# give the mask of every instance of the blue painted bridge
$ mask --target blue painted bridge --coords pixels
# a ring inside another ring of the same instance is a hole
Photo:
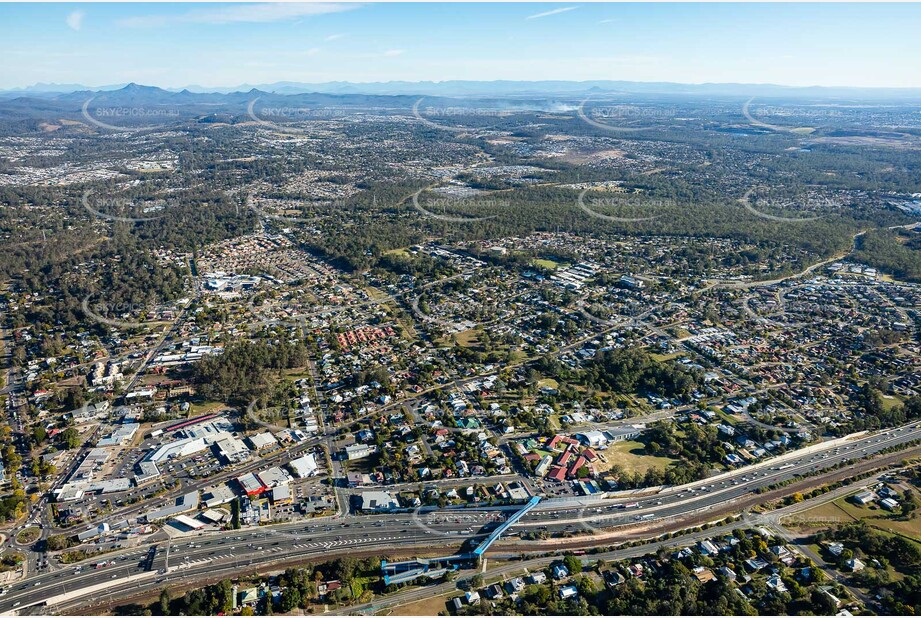
[[[525,506],[510,517],[498,527],[482,542],[477,547],[473,552],[474,558],[479,558],[494,542],[500,538],[503,533],[520,520],[523,516],[537,505],[541,500],[540,496],[533,496]]]
[[[468,563],[472,560],[478,560],[496,540],[527,513],[537,505],[542,499],[538,496],[534,496],[528,502],[494,530],[470,553],[431,559],[418,559],[394,563],[388,563],[382,560],[382,575],[386,585],[408,583],[423,575],[436,579],[442,576],[448,571],[457,570],[462,563]]]

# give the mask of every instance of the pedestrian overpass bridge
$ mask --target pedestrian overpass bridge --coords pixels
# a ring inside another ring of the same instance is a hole
[[[510,528],[541,501],[541,496],[534,496],[521,508],[508,518],[487,536],[472,552],[433,559],[419,559],[394,563],[382,562],[381,566],[384,585],[409,583],[419,577],[426,576],[435,579],[440,577],[450,570],[457,570],[461,564],[478,561],[489,548],[496,541]]]
[[[527,513],[535,507],[541,500],[541,496],[534,496],[521,509],[516,512],[498,527],[482,542],[477,547],[472,554],[475,558],[480,558],[496,540]]]

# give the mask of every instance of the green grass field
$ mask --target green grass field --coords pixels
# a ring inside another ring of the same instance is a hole
[[[612,443],[607,450],[598,452],[606,461],[597,467],[599,471],[608,469],[614,465],[618,465],[627,472],[636,472],[643,473],[652,468],[663,470],[676,463],[676,460],[670,458],[653,456],[646,454],[644,446],[641,442],[629,440]]]
[[[905,520],[901,516],[892,514],[881,508],[869,508],[855,504],[846,498],[840,498],[835,501],[823,504],[798,514],[789,520],[794,525],[798,522],[805,524],[824,524],[833,525],[837,523],[845,524],[851,521],[864,520],[871,527],[883,533],[898,534],[921,543],[921,515],[915,514],[912,518]]]
[[[535,259],[530,260],[532,265],[541,267],[550,270],[555,270],[559,268],[568,266],[568,264],[562,263],[547,259]]]
[[[680,351],[669,354],[664,354],[651,353],[650,356],[653,360],[660,363],[676,359],[684,356],[685,354]]]

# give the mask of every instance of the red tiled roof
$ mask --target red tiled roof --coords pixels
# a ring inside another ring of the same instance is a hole
[[[548,478],[562,482],[565,481],[567,472],[566,469],[559,466],[552,466],[548,474]]]

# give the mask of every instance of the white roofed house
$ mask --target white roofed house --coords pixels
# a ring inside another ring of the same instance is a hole
[[[573,598],[578,596],[578,592],[577,588],[573,585],[566,585],[559,588],[559,595],[561,599],[565,600]]]
[[[711,555],[715,555],[719,553],[719,549],[713,542],[708,539],[702,541],[698,544],[702,554],[707,556]]]

